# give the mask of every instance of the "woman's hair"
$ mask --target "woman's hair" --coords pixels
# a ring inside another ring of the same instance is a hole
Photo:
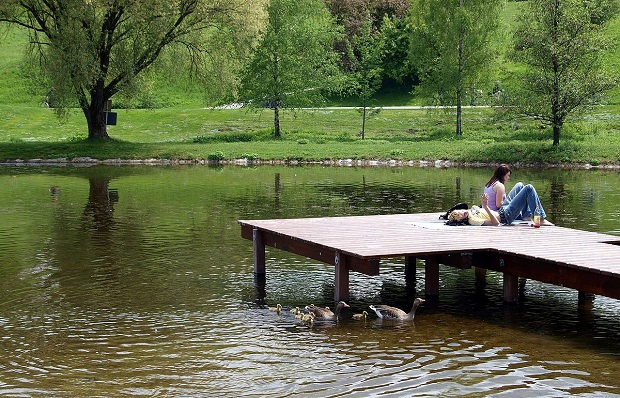
[[[492,177],[485,185],[486,187],[490,187],[492,185],[497,181],[499,181],[502,183],[506,182],[505,181],[505,176],[512,172],[511,171],[508,165],[504,164],[500,164],[502,165],[498,166],[494,173]]]

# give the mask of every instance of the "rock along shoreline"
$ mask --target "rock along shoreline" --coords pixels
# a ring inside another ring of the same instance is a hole
[[[191,159],[159,159],[155,158],[147,159],[99,159],[87,157],[78,157],[74,158],[36,159],[24,160],[20,159],[0,161],[0,166],[48,166],[52,165],[61,166],[80,166],[111,165],[120,166],[143,165],[158,166],[181,165],[205,165],[209,166],[226,165],[245,166],[278,165],[294,166],[313,165],[344,167],[430,167],[439,168],[462,167],[492,167],[498,165],[502,162],[464,162],[440,159],[436,160],[390,160],[348,159],[314,161],[294,160],[272,160],[250,159],[245,158],[229,160]],[[526,162],[509,163],[513,168],[550,168],[573,169],[593,169],[616,170],[620,169],[620,163],[606,164]]]

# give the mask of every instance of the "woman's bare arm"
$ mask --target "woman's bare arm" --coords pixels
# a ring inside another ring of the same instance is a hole
[[[499,182],[495,184],[496,197],[495,199],[497,208],[501,208],[502,204],[506,197],[505,186],[504,184],[498,181]]]

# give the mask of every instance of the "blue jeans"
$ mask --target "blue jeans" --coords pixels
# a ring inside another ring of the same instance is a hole
[[[546,214],[541,203],[538,195],[535,189],[531,184],[525,185],[519,181],[511,190],[504,201],[500,209],[500,214],[503,213],[506,224],[511,224],[515,219],[531,218],[537,205],[539,208],[540,214],[542,219],[546,219]]]

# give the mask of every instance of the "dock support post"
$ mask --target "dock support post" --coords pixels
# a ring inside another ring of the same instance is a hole
[[[266,289],[266,276],[263,272],[262,274],[255,274],[254,276],[255,296],[255,300],[256,304],[261,305],[265,305]]]
[[[264,275],[266,271],[265,266],[265,244],[263,243],[262,234],[257,228],[253,228],[253,244],[254,266],[254,274],[262,274]]]
[[[425,295],[437,296],[439,293],[439,264],[437,256],[427,256],[425,263]]]
[[[486,281],[487,270],[484,268],[476,266],[475,269],[475,288],[476,294],[480,297],[485,297],[485,288],[487,284]]]
[[[416,257],[412,256],[405,256],[405,276],[406,290],[406,294],[408,301],[412,301],[415,299],[416,291]]]
[[[415,285],[416,277],[416,257],[410,256],[406,256],[405,259],[405,278],[406,284],[409,288],[410,283],[411,284]]]
[[[586,306],[591,305],[594,303],[595,295],[593,294],[582,291],[578,291],[578,305],[582,306]]]
[[[349,301],[349,271],[346,266],[346,262],[345,257],[338,250],[335,255],[335,286],[334,297],[335,301]]]
[[[519,280],[518,276],[511,275],[504,272],[503,275],[503,284],[504,302],[514,302],[518,301],[518,295],[519,291],[518,290]]]

